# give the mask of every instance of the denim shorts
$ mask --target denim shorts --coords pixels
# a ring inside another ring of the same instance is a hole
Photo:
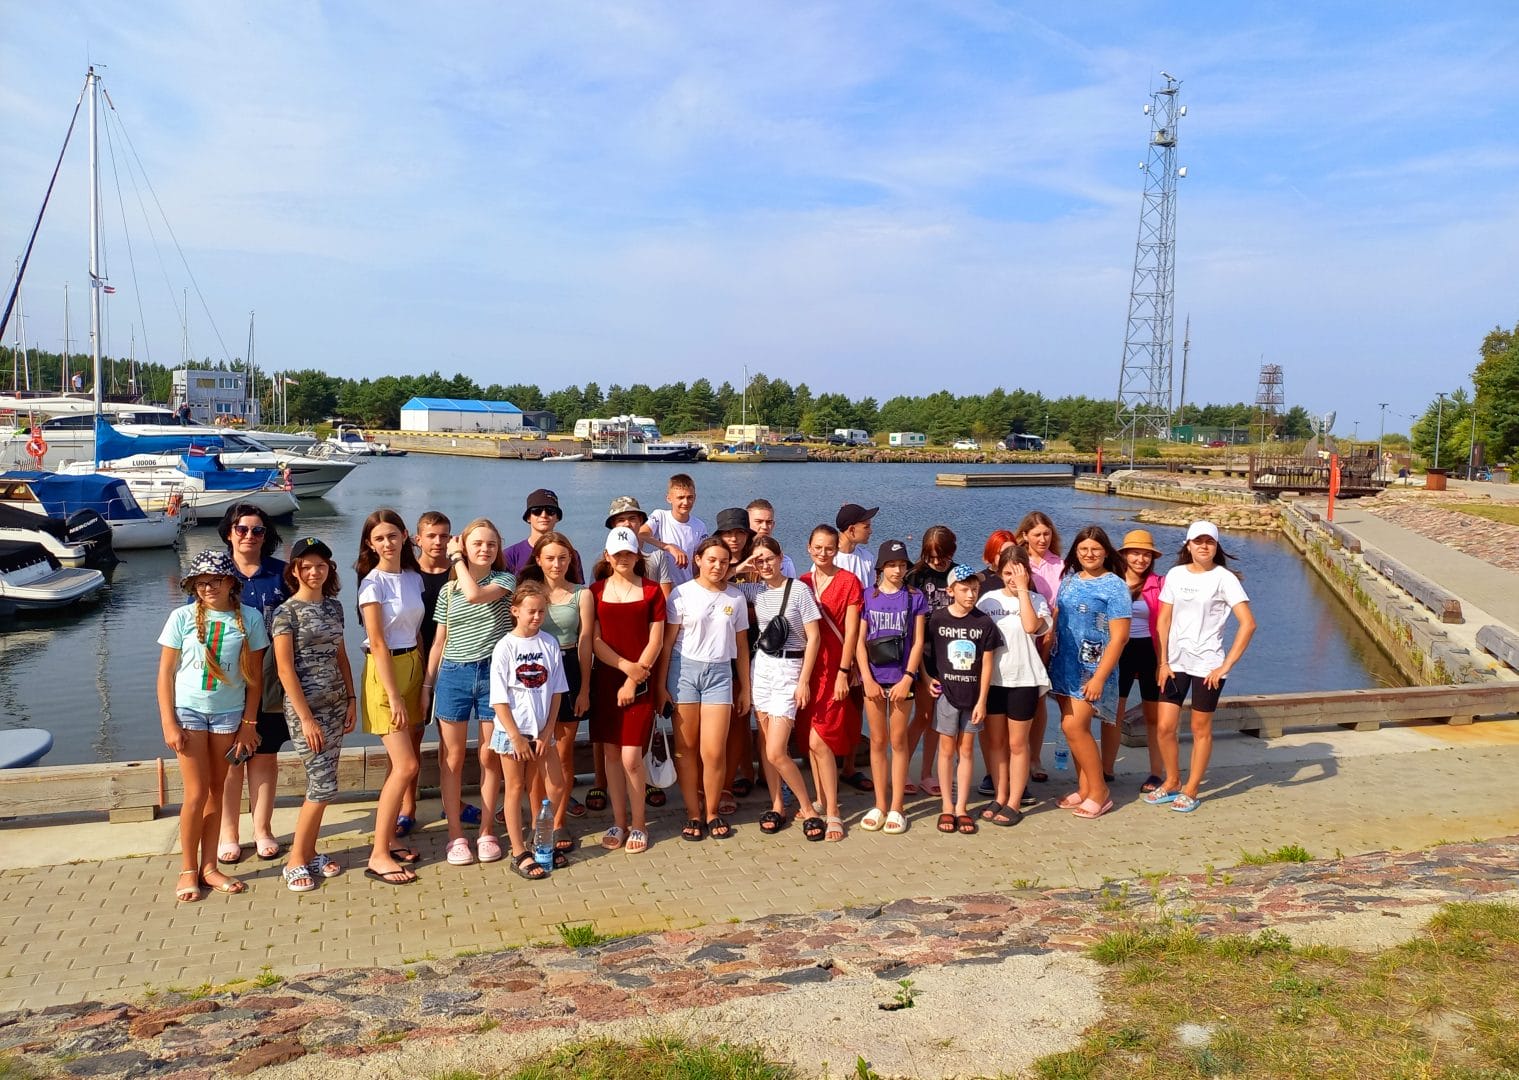
[[[183,707],[176,707],[176,714],[179,725],[184,731],[205,732],[223,735],[236,733],[242,721],[243,709],[210,713]]]
[[[684,658],[677,648],[671,658],[667,687],[674,702],[678,704],[733,704],[733,664],[727,660],[708,662]]]
[[[494,718],[494,711],[490,704],[490,678],[491,656],[477,661],[442,661],[437,674],[434,689],[433,715],[441,722],[465,723],[472,719],[489,720]]]

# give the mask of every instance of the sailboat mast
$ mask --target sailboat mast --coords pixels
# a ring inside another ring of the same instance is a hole
[[[90,243],[89,268],[91,321],[90,330],[93,385],[93,401],[96,415],[100,415],[102,408],[101,349],[100,335],[101,313],[101,281],[99,275],[99,186],[97,116],[98,112],[98,77],[91,65],[87,77],[87,88],[89,96],[89,129],[90,203],[89,209]]]
[[[63,350],[60,380],[60,393],[67,395],[69,388],[69,381],[70,322],[69,285],[65,283],[64,329],[63,340]]]
[[[245,404],[244,413],[249,426],[256,426],[258,421],[256,416],[258,399],[257,393],[256,372],[254,365],[254,311],[250,311],[250,319],[246,357],[248,388],[247,400]]]

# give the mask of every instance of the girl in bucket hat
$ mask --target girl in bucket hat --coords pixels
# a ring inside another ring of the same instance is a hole
[[[246,884],[219,871],[215,850],[222,810],[222,796],[229,760],[245,761],[257,744],[256,719],[261,694],[263,654],[269,643],[262,614],[239,602],[241,588],[231,558],[221,551],[205,551],[195,556],[181,582],[192,601],[171,613],[157,642],[162,646],[157,681],[157,694],[164,741],[178,758],[184,791],[180,815],[181,872],[174,894],[180,903],[202,900],[204,887],[232,894],[246,891]]]
[[[1163,767],[1157,735],[1159,688],[1156,678],[1157,658],[1153,635],[1158,620],[1162,577],[1155,572],[1155,562],[1162,554],[1148,530],[1130,530],[1124,537],[1119,550],[1119,557],[1132,602],[1130,634],[1119,660],[1119,682],[1116,725],[1103,725],[1101,751],[1104,776],[1110,783],[1114,776],[1127,700],[1131,689],[1138,685],[1149,760],[1149,774],[1139,790],[1146,794],[1159,786]]]

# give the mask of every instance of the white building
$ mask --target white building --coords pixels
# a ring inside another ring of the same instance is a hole
[[[890,432],[888,438],[889,445],[895,447],[920,447],[926,445],[926,434],[918,432]]]
[[[206,424],[244,422],[250,426],[257,426],[259,422],[258,403],[248,399],[246,372],[207,369],[180,368],[172,373],[172,407],[176,409],[188,401],[192,420]]]
[[[483,433],[521,432],[523,428],[523,411],[509,402],[456,399],[413,397],[402,406],[400,412],[400,427],[401,431]]]

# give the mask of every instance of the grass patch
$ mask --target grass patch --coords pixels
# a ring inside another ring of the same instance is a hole
[[[1182,923],[1137,925],[1107,934],[1089,953],[1112,971],[1107,998],[1110,1014],[1073,1049],[1038,1060],[1032,1072],[1044,1080],[1157,1080],[1174,1077],[1314,1078],[1318,1080],[1360,1080],[1367,1077],[1515,1080],[1519,1073],[1519,980],[1519,904],[1461,903],[1445,905],[1413,940],[1374,955],[1325,946],[1297,947],[1274,929],[1247,936],[1204,937]],[[1184,1046],[1177,1033],[1180,1025],[1192,1025],[1204,1035]]]
[[[1462,503],[1441,503],[1436,506],[1443,510],[1465,514],[1511,525],[1519,525],[1519,506],[1502,504]]]
[[[613,939],[597,931],[593,923],[576,924],[560,923],[555,927],[563,944],[571,948],[593,947]]]
[[[1274,851],[1262,851],[1258,853],[1241,852],[1241,864],[1246,865],[1264,865],[1274,863],[1304,863],[1312,861],[1313,856],[1300,845],[1293,844],[1280,847]]]
[[[43,1075],[36,1071],[23,1059],[8,1053],[0,1053],[0,1080],[32,1080]]]
[[[653,1035],[631,1045],[604,1039],[571,1043],[545,1053],[514,1070],[487,1074],[459,1073],[456,1080],[630,1080],[797,1080],[798,1075],[791,1067],[771,1061],[761,1048],[716,1041],[692,1041],[673,1035]],[[455,1074],[445,1074],[436,1080],[454,1080]]]

